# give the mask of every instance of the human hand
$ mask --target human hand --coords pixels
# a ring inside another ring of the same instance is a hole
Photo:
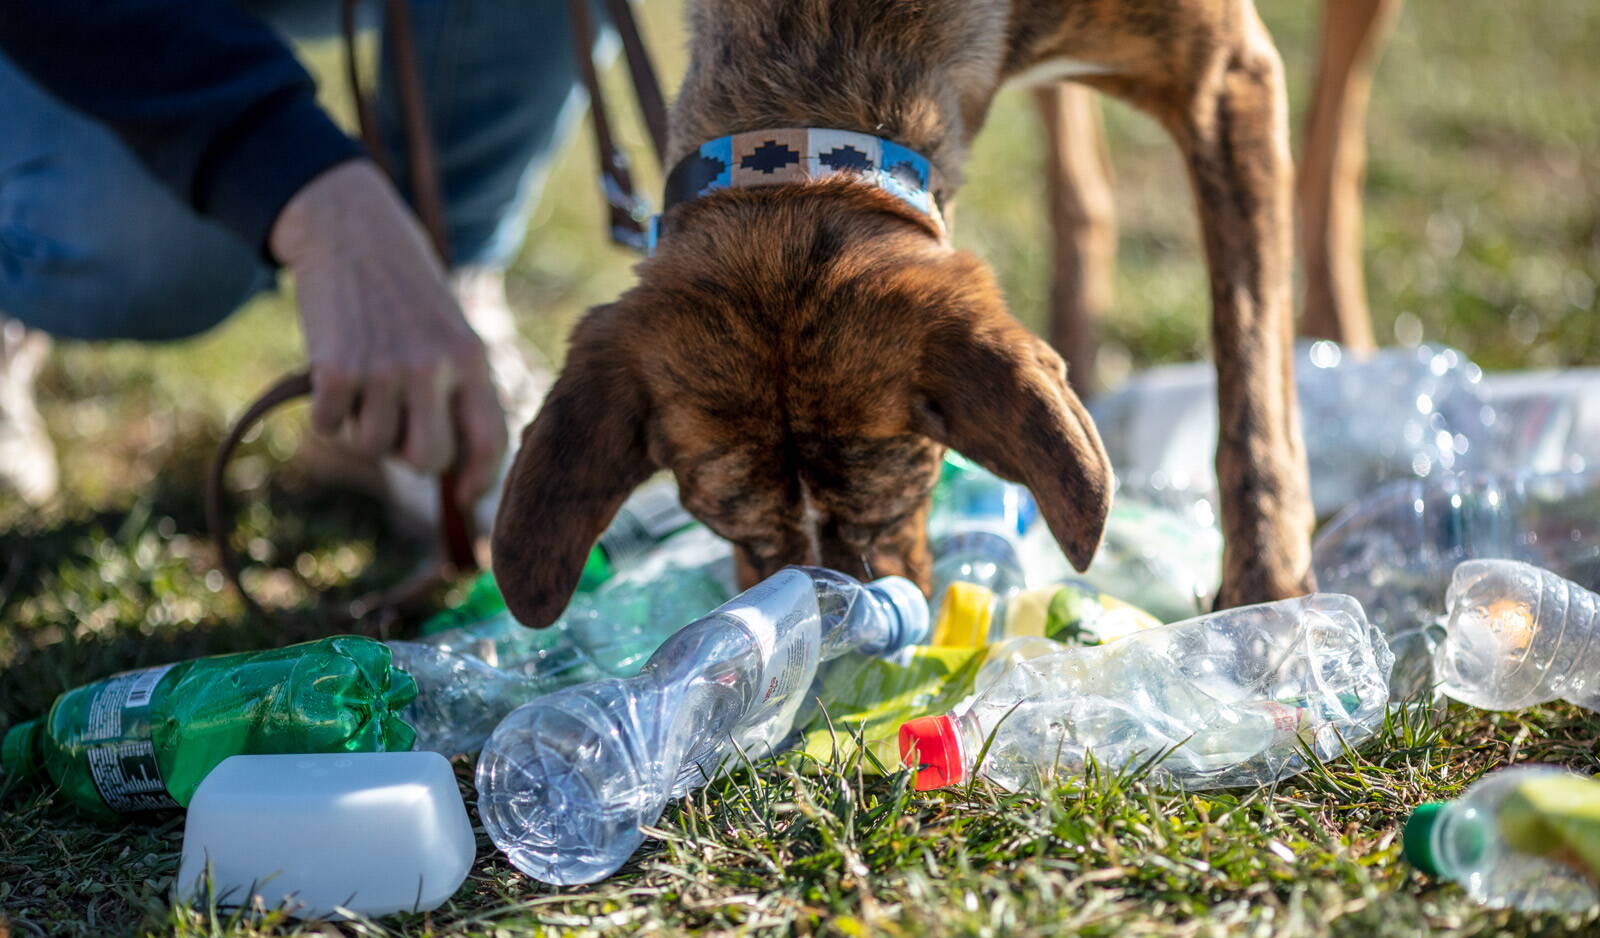
[[[418,223],[385,177],[371,161],[361,160],[336,165],[304,186],[282,209],[269,235],[270,252],[295,276],[297,300],[311,366],[313,395],[311,417],[314,431],[342,435],[371,456],[395,455],[424,472],[438,474],[454,466],[458,470],[457,499],[466,509],[494,483],[506,442],[505,418],[489,373],[482,342],[467,323],[448,286],[444,270]]]

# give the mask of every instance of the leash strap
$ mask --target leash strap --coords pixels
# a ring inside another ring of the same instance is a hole
[[[449,253],[444,199],[438,173],[438,163],[423,93],[410,13],[405,0],[384,0],[387,51],[395,68],[407,148],[411,188],[418,215],[440,258],[448,268]],[[251,612],[261,614],[261,607],[242,583],[240,563],[230,544],[224,480],[226,468],[240,442],[259,421],[279,406],[312,393],[310,372],[288,374],[255,399],[235,422],[214,456],[205,496],[207,521],[223,572]],[[355,105],[362,139],[372,158],[393,178],[393,168],[380,134],[370,97],[361,88],[356,55],[356,22],[361,0],[342,0],[341,20],[346,56],[346,72]],[[470,572],[478,569],[471,520],[455,499],[456,473],[453,469],[440,476],[439,489],[442,549],[447,565],[445,572]],[[409,597],[390,594],[380,598],[379,605],[396,605]]]
[[[579,72],[590,100],[602,192],[607,203],[608,229],[613,242],[642,252],[647,246],[651,215],[647,202],[637,194],[626,155],[615,142],[605,95],[593,57],[594,27],[588,0],[568,0],[569,21]],[[605,0],[607,12],[620,36],[640,109],[658,159],[664,163],[667,143],[667,110],[654,67],[645,47],[629,0]]]

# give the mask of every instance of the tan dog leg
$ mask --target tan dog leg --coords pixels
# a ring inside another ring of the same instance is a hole
[[[1316,85],[1307,118],[1302,162],[1297,183],[1302,251],[1305,262],[1305,298],[1303,330],[1309,336],[1337,340],[1359,352],[1371,351],[1375,344],[1365,290],[1362,260],[1362,184],[1365,161],[1364,128],[1372,76],[1380,46],[1401,4],[1401,0],[1324,0]]]
[[[1218,473],[1225,544],[1223,582],[1217,601],[1219,608],[1298,595],[1312,587],[1309,538],[1313,521],[1306,460],[1293,393],[1291,291],[1291,167],[1281,60],[1253,9],[1246,6],[1239,39],[1218,51],[1167,122],[1185,155],[1197,198],[1213,296],[1213,345],[1218,375],[1219,408]]]
[[[1090,89],[1061,82],[1035,89],[1035,98],[1046,133],[1046,173],[1054,247],[1049,329],[1049,341],[1067,362],[1070,385],[1080,396],[1092,392],[1098,382],[1095,368],[1100,323],[1111,302],[1117,236],[1110,166],[1098,101]]]

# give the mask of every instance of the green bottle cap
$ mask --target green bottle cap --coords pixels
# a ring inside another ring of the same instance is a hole
[[[42,728],[36,719],[20,723],[10,728],[0,743],[0,770],[19,777],[29,777],[38,774],[42,769],[39,739]]]
[[[582,569],[577,589],[581,592],[589,592],[596,589],[610,578],[614,572],[613,566],[601,547],[597,544],[591,550]]]
[[[1439,822],[1443,812],[1449,805],[1443,801],[1420,804],[1413,812],[1404,827],[1402,843],[1402,854],[1409,863],[1427,875],[1438,878],[1443,875],[1433,848],[1433,833]]]

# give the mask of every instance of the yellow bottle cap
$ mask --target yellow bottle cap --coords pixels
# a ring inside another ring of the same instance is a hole
[[[993,611],[994,595],[992,591],[979,585],[958,581],[950,584],[941,601],[930,644],[935,646],[975,648],[987,644]]]

